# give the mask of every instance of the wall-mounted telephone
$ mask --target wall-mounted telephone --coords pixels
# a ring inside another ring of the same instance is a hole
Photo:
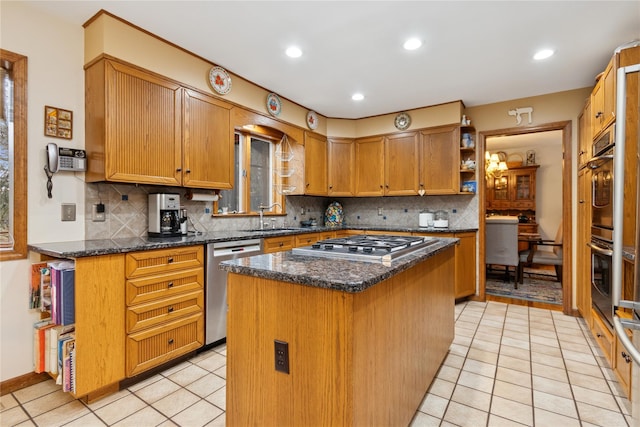
[[[47,154],[47,165],[50,172],[53,173],[60,171],[86,171],[86,152],[83,150],[59,147],[54,143],[48,143],[46,148]]]
[[[86,152],[83,150],[59,147],[54,143],[48,143],[46,147],[46,163],[44,167],[45,174],[47,175],[47,186],[48,198],[52,198],[52,189],[53,185],[51,179],[54,173],[61,171],[86,171]]]

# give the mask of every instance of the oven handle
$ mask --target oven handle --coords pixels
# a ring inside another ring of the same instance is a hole
[[[605,163],[609,161],[614,159],[614,155],[604,155],[600,156],[597,156],[590,159],[587,163],[588,167],[592,169],[596,169],[600,167]]]
[[[613,251],[609,249],[604,249],[588,241],[587,246],[589,247],[596,252],[602,255],[608,256],[611,257],[613,256]]]
[[[616,110],[617,116],[615,126],[616,155],[614,159],[614,169],[617,175],[614,181],[613,208],[613,222],[614,226],[613,235],[612,278],[611,296],[612,300],[612,314],[615,333],[635,363],[640,363],[640,352],[631,341],[625,331],[623,322],[617,314],[618,307],[622,306],[622,262],[623,228],[624,187],[624,170],[626,135],[626,100],[627,74],[640,72],[640,63],[624,67],[620,67],[617,71],[616,82]]]

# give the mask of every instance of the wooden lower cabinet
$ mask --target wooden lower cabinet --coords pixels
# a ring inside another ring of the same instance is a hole
[[[126,255],[126,306],[126,376],[131,377],[194,350],[204,345],[204,246],[199,246],[155,250],[131,253]]]
[[[455,248],[455,298],[457,299],[476,294],[476,232],[448,233],[428,233],[418,232],[412,234],[425,236],[438,237],[459,238],[460,242]]]
[[[287,236],[282,236],[267,238],[263,239],[263,253],[272,253],[281,251],[285,251],[293,249],[295,242],[295,235],[285,235]]]
[[[591,329],[592,333],[603,352],[605,357],[611,366],[613,366],[612,360],[614,347],[614,338],[612,332],[607,327],[596,311],[592,309],[591,314]]]
[[[628,399],[631,399],[632,370],[633,364],[631,359],[616,335],[615,340],[615,344],[614,371],[618,379],[620,385],[627,395]],[[631,340],[632,332],[627,332]]]
[[[295,237],[295,247],[308,246],[313,244],[317,242],[317,241],[335,238],[336,233],[332,231],[327,232],[308,233],[297,235]]]

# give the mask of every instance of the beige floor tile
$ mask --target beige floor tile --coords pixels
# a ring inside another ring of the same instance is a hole
[[[226,365],[214,370],[213,372],[214,374],[224,379],[226,379]]]
[[[564,382],[568,382],[568,378],[566,370],[550,366],[532,362],[532,371],[533,375],[542,376],[551,379]]]
[[[576,401],[606,409],[613,411],[618,411],[619,409],[615,398],[609,393],[587,389],[573,384],[571,387]]]
[[[584,332],[579,332],[567,333],[560,331],[557,334],[558,340],[562,343],[573,343],[578,344],[585,345],[589,346],[590,344],[589,340],[585,337]],[[597,345],[595,342],[592,344]]]
[[[578,418],[578,414],[577,414],[574,400],[570,398],[562,397],[556,395],[534,390],[533,395],[533,403],[535,408],[540,408],[555,413],[574,418]]]
[[[443,362],[444,365],[459,369],[463,366],[465,359],[464,357],[456,354],[450,353],[449,353]]]
[[[571,360],[587,364],[598,365],[598,364],[594,356],[590,353],[585,353],[577,352],[569,350],[564,350],[563,348],[562,352],[564,360]]]
[[[490,352],[499,353],[500,349],[500,345],[499,342],[491,342],[484,340],[479,339],[477,334],[476,337],[473,341],[470,348],[473,348]]]
[[[471,322],[460,320],[456,321],[455,325],[456,329],[464,329],[474,331],[476,330],[478,326],[478,322]]]
[[[460,369],[448,366],[442,365],[436,375],[437,378],[455,383],[456,383],[460,374]]]
[[[49,380],[18,390],[13,393],[14,397],[21,403],[25,403],[32,400],[39,398],[43,396],[60,390],[62,388],[58,385],[56,385],[54,381]]]
[[[549,337],[548,335],[542,336],[535,335],[531,335],[530,338],[531,343],[542,344],[551,347],[555,347],[559,348],[560,344],[558,340],[554,337]]]
[[[467,346],[461,345],[454,343],[452,343],[449,348],[449,352],[453,354],[456,354],[460,356],[465,357],[468,351],[469,347]]]
[[[222,355],[215,352],[205,359],[201,360],[196,365],[200,367],[211,372],[213,372],[221,367],[226,365],[226,357]]]
[[[189,366],[168,376],[167,378],[183,387],[203,377],[210,372],[196,365],[192,365]]]
[[[163,376],[167,377],[171,375],[176,372],[186,368],[189,366],[191,366],[191,362],[187,361],[178,364],[163,371],[162,374]]]
[[[166,396],[151,405],[161,413],[169,418],[171,418],[178,413],[197,402],[201,398],[185,389],[182,388]]]
[[[492,400],[490,413],[526,425],[533,425],[533,415],[532,406],[499,397],[494,397]]]
[[[507,368],[523,372],[530,373],[531,371],[531,366],[530,362],[525,360],[519,359],[501,354],[498,361],[498,366]]]
[[[468,336],[456,335],[453,340],[453,345],[457,345],[467,347],[469,347],[473,339],[473,337],[472,336]]]
[[[27,420],[25,421],[20,423],[14,426],[15,427],[36,427],[36,424],[31,420]]]
[[[578,412],[581,420],[584,422],[590,423],[594,425],[606,427],[626,427],[627,425],[625,418],[621,413],[604,409],[600,407],[594,406],[581,402],[577,402]]]
[[[501,345],[505,345],[528,350],[530,349],[530,344],[528,340],[526,341],[521,340],[503,336],[501,343]]]
[[[417,412],[415,416],[410,425],[410,427],[439,427],[440,425],[441,419],[432,416],[421,412]]]
[[[555,334],[555,327],[552,323],[534,322],[532,321],[530,332],[530,336],[539,336],[548,337]]]
[[[449,422],[457,426],[466,427],[476,427],[486,424],[488,417],[488,413],[468,406],[459,404],[455,402],[451,402],[448,407],[444,416],[444,420]]]
[[[221,409],[226,411],[226,386],[211,394],[211,395],[207,396],[206,400]]]
[[[23,407],[31,417],[36,417],[46,412],[64,405],[74,400],[74,398],[68,393],[62,392],[62,388],[58,387],[57,391],[47,394],[23,404]]]
[[[169,419],[167,419],[167,420],[157,425],[156,427],[180,427],[182,426],[178,426],[176,423]],[[224,422],[223,424],[218,427],[225,427],[225,426]]]
[[[205,426],[207,427],[225,427],[226,425],[226,413],[223,413],[212,421]]]
[[[518,427],[525,426],[525,424],[518,423],[512,420],[509,420],[505,418],[498,416],[494,414],[489,414],[489,418],[488,420],[487,427]]]
[[[18,402],[13,395],[10,393],[0,397],[0,412],[16,407],[19,403]]]
[[[145,407],[147,405],[141,400],[132,394],[122,398],[99,409],[93,412],[109,425],[113,424],[138,411]]]
[[[526,342],[528,343],[530,339],[528,332],[523,332],[511,330],[510,330],[506,328],[503,331],[503,338],[506,337],[521,341]]]
[[[560,357],[547,355],[542,353],[531,352],[531,361],[538,364],[550,366],[564,369],[565,367],[564,359]]]
[[[123,419],[114,425],[114,427],[129,427],[152,426],[156,426],[161,423],[167,420],[167,417],[166,417],[151,407],[148,406],[143,409]]]
[[[481,375],[492,378],[495,377],[496,366],[493,364],[487,363],[473,359],[467,358],[464,365],[462,369],[464,373],[464,371],[475,373]]]
[[[493,391],[493,396],[498,396],[507,399],[513,400],[523,404],[532,405],[532,389],[518,385],[509,383],[504,381],[496,380]]]
[[[529,362],[531,359],[531,353],[529,350],[508,346],[502,346],[500,349],[500,355],[509,356],[518,359]]]
[[[457,385],[451,398],[451,401],[466,405],[485,412],[489,411],[491,399],[491,394],[487,393],[460,385]]]
[[[33,418],[35,423],[40,426],[59,426],[70,422],[90,413],[89,409],[78,400],[73,400],[73,401],[49,411],[45,412],[38,416]]]
[[[494,379],[492,378],[477,374],[466,371],[462,371],[458,380],[457,384],[465,386],[470,388],[488,393],[492,393],[491,392],[493,388]]]
[[[101,398],[86,405],[93,411],[94,411],[106,405],[122,398],[132,393],[128,389],[124,389],[117,392]]]
[[[207,375],[197,380],[186,386],[188,390],[202,398],[207,396],[225,386],[225,380],[221,378],[214,374],[207,374]]]
[[[528,322],[520,322],[516,320],[511,320],[507,319],[503,330],[505,332],[509,331],[522,334],[526,334],[528,337],[529,331],[529,327]]]
[[[551,356],[562,357],[562,353],[560,347],[554,347],[532,342],[531,345],[531,353],[539,353]]]
[[[614,397],[620,408],[622,413],[625,415],[631,415],[632,411],[632,405],[630,401],[625,397],[627,396],[620,397],[622,396],[614,396]]]
[[[198,427],[203,426],[210,422],[220,415],[223,411],[205,400],[202,400],[198,402],[172,417],[172,420],[179,425],[182,426]]]
[[[470,348],[470,349],[467,355],[467,359],[471,359],[495,365],[497,364],[498,357],[497,353],[487,351],[475,348]]]
[[[518,385],[526,387],[531,387],[531,375],[527,373],[503,367],[498,367],[496,374],[496,380],[499,380]]]
[[[475,329],[469,329],[463,328],[456,324],[455,332],[455,336],[473,337],[475,333]]]
[[[561,342],[561,348],[564,352],[565,350],[572,351],[579,353],[582,353],[593,356],[591,349],[588,345],[569,342]]]
[[[584,363],[572,360],[565,360],[563,359],[567,369],[567,371],[581,373],[581,374],[593,376],[597,378],[607,377],[607,373],[611,374],[608,379],[616,380],[616,376],[610,368],[603,369],[596,365]]]
[[[480,338],[492,342],[498,342],[497,337],[502,337],[503,328],[499,327],[485,326],[479,326],[476,331],[479,336],[485,338]]]
[[[504,319],[496,320],[487,320],[484,316],[482,320],[481,319],[480,327],[489,327],[498,328],[502,329],[504,323]]]
[[[18,424],[29,419],[28,415],[21,407],[17,406],[1,412],[0,415],[0,426],[13,426]]]
[[[107,425],[99,419],[93,412],[89,412],[89,413],[67,424],[64,424],[64,427],[102,427]]]
[[[551,394],[562,397],[572,398],[572,391],[570,386],[568,383],[534,375],[532,378],[533,382],[533,390],[536,390]]]
[[[534,408],[535,424],[541,426],[551,426],[574,427],[580,427],[580,422],[577,418],[573,418],[562,415],[539,408]]]
[[[450,399],[451,396],[455,387],[455,383],[448,381],[442,380],[438,378],[435,378],[432,383],[428,391],[427,392],[446,399]]]
[[[175,383],[167,378],[162,378],[161,380],[153,383],[143,388],[136,391],[135,394],[137,396],[145,402],[151,404],[171,394],[180,389],[180,386]]]
[[[447,407],[449,400],[431,393],[428,393],[420,406],[419,411],[439,419],[443,417]]]
[[[161,380],[165,378],[165,377],[159,374],[157,374],[142,381],[132,385],[128,387],[128,391],[134,392],[147,386],[153,383]]]
[[[585,388],[600,391],[607,390],[608,386],[607,382],[604,377],[598,378],[593,376],[571,371],[568,371],[569,380],[572,385],[576,385]]]

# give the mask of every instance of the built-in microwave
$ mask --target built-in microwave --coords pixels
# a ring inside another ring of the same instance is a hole
[[[593,156],[598,156],[607,151],[614,146],[615,142],[615,125],[610,125],[600,136],[592,145],[592,150]]]

